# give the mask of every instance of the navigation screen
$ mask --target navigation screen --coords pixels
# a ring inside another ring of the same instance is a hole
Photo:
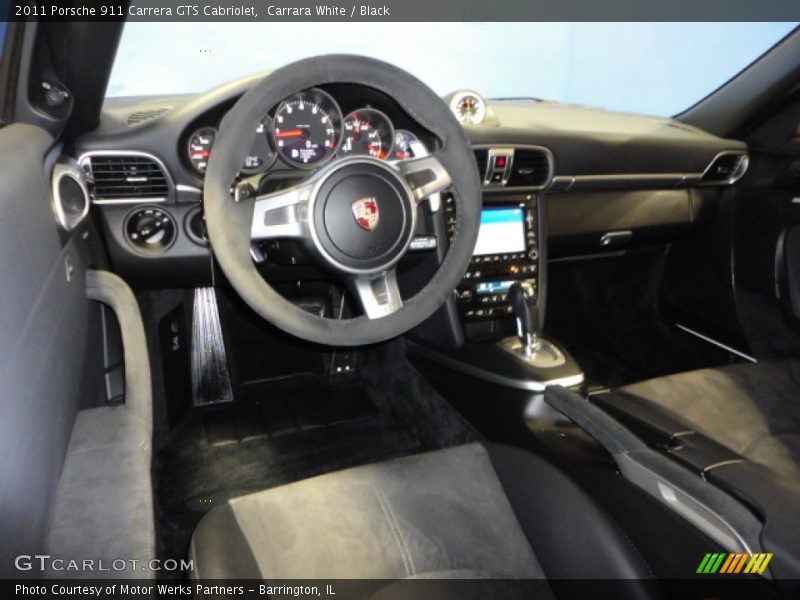
[[[474,255],[502,254],[524,252],[526,248],[525,244],[524,213],[522,208],[499,208],[495,209],[484,209],[481,214],[480,228],[475,248]]]

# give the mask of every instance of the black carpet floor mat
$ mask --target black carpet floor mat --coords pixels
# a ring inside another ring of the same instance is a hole
[[[164,558],[186,558],[192,531],[205,513],[228,499],[333,471],[410,454],[424,449],[420,440],[391,415],[379,409],[359,385],[331,388],[306,376],[278,382],[246,386],[237,401],[227,406],[204,407],[191,409],[170,435],[167,444],[157,452],[155,470],[160,555]]]

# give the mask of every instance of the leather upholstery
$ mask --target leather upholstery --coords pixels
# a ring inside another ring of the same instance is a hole
[[[689,429],[695,430],[749,459],[771,469],[778,474],[794,480],[800,479],[800,361],[781,361],[772,363],[740,364],[722,368],[700,370],[649,380],[621,388],[616,391],[633,396],[652,405]]]
[[[649,572],[636,551],[582,492],[556,469],[528,452],[504,449],[488,450],[476,443],[337,472],[234,499],[208,513],[196,528],[190,550],[197,578],[347,578],[358,579],[447,578],[545,578],[550,574],[541,565],[548,564],[556,576],[623,577],[649,577]],[[606,551],[609,557],[597,558]]]

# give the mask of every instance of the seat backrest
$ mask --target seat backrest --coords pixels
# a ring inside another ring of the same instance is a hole
[[[77,410],[89,402],[83,387],[94,362],[87,358],[99,345],[99,331],[92,330],[100,320],[96,316],[97,306],[87,300],[84,276],[88,259],[78,232],[69,239],[59,231],[53,212],[46,155],[54,142],[49,134],[33,125],[12,124],[0,130],[0,286],[0,449],[0,577],[26,575],[14,570],[14,558],[21,554],[32,555],[43,550],[43,539],[52,502]]]

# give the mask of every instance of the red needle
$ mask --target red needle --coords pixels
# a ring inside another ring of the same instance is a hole
[[[288,130],[279,132],[275,132],[274,136],[280,138],[283,137],[290,137],[303,135],[303,129],[294,129],[292,130]]]

